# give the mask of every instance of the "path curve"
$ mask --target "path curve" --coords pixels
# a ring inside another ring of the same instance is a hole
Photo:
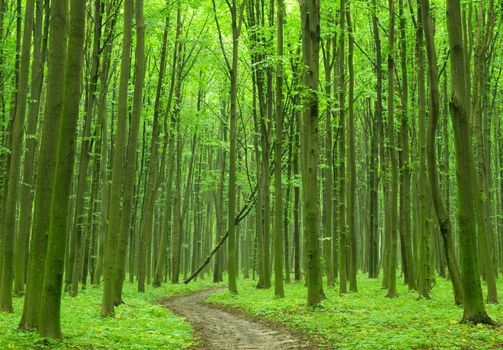
[[[187,319],[193,326],[196,332],[199,343],[196,349],[214,350],[229,349],[237,350],[242,349],[278,350],[289,349],[318,349],[320,348],[282,329],[277,329],[242,316],[209,306],[204,301],[218,290],[212,289],[203,291],[171,298],[164,302],[164,306]]]

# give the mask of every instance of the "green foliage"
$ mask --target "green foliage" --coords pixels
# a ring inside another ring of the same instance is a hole
[[[148,287],[146,293],[142,294],[137,293],[135,284],[126,284],[124,291],[125,304],[118,307],[114,318],[100,318],[100,311],[102,288],[91,288],[82,291],[75,299],[65,294],[62,301],[62,324],[64,340],[60,342],[42,339],[34,332],[20,331],[16,329],[21,316],[23,298],[14,299],[15,312],[10,314],[3,314],[0,320],[0,349],[171,349],[188,349],[194,345],[193,334],[190,324],[186,322],[161,305],[162,300],[177,294],[191,292],[209,287],[209,280],[197,282],[189,285],[165,285],[159,288]]]
[[[232,295],[226,291],[218,293],[210,298],[208,302],[221,304],[242,309],[249,315],[285,324],[327,342],[336,349],[494,349],[503,345],[503,334],[502,329],[479,325],[475,327],[458,323],[462,314],[462,308],[454,306],[450,282],[439,278],[431,294],[432,300],[417,300],[417,292],[407,291],[407,286],[397,281],[399,297],[393,299],[385,298],[385,291],[381,289],[381,280],[372,280],[360,275],[358,282],[360,292],[339,296],[338,289],[324,289],[327,297],[318,308],[310,308],[306,306],[305,299],[306,292],[304,282],[287,284],[285,290],[286,299],[274,299],[271,291],[256,289],[253,281],[242,282],[239,295]],[[503,307],[499,305],[487,305],[488,312],[500,321],[503,317]]]

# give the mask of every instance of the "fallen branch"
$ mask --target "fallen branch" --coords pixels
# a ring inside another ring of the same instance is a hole
[[[189,283],[210,263],[211,259],[222,246],[225,242],[229,234],[228,230],[224,235],[198,268],[191,274],[191,276],[184,280],[184,285]],[[251,203],[254,203],[255,198],[255,194],[257,190],[256,186],[248,199],[248,200],[244,207],[239,212],[235,219],[235,225],[237,225],[249,214],[253,207]]]

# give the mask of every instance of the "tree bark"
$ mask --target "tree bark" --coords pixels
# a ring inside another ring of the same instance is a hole
[[[454,133],[456,153],[456,173],[458,193],[458,217],[460,236],[462,279],[464,294],[464,313],[461,322],[466,323],[484,323],[491,324],[495,322],[486,314],[482,293],[476,247],[476,218],[473,207],[478,199],[476,179],[476,168],[473,156],[473,151],[470,139],[470,114],[467,96],[467,77],[464,69],[465,55],[465,48],[462,38],[461,9],[459,0],[447,0],[447,22],[449,42],[452,95],[450,103],[451,117]]]
[[[393,54],[394,54],[395,36],[395,17],[394,4],[393,0],[388,1],[390,21],[389,27],[388,58],[388,85],[387,108],[387,135],[389,164],[390,164],[389,170],[391,173],[391,179],[389,185],[389,196],[390,224],[387,229],[390,240],[389,251],[387,297],[393,298],[397,296],[396,285],[397,244],[398,216],[397,210],[398,184],[398,164],[396,152],[396,139],[394,121],[394,74],[395,66]]]
[[[318,97],[317,93],[319,60],[320,24],[320,4],[318,0],[301,0],[300,4],[302,37],[303,63],[307,68],[303,75],[303,84],[307,90],[302,114],[301,131],[303,135],[301,139],[304,159],[302,169],[302,185],[304,197],[303,205],[305,246],[306,258],[307,302],[308,306],[318,305],[321,300],[319,232],[320,228],[320,210],[318,200],[318,173],[319,161],[318,138]]]
[[[356,280],[358,265],[357,249],[356,206],[356,163],[355,126],[354,103],[354,81],[355,77],[353,61],[354,49],[354,45],[353,28],[351,18],[350,4],[348,0],[346,13],[348,32],[348,66],[349,74],[348,97],[349,110],[348,113],[348,141],[349,145],[348,158],[349,182],[347,205],[348,232],[349,238],[350,254],[348,274],[351,292],[357,292],[357,278]]]
[[[68,29],[68,53],[64,67],[64,94],[61,115],[61,120],[58,126],[59,132],[58,138],[52,141],[58,143],[54,184],[54,190],[51,203],[50,225],[44,273],[42,296],[42,302],[40,306],[40,317],[39,336],[62,339],[60,317],[61,297],[63,281],[65,246],[67,231],[68,209],[75,157],[75,147],[77,135],[77,125],[79,114],[79,107],[82,72],[83,53],[85,33],[85,0],[72,0],[70,4],[70,19]],[[66,24],[61,27],[51,27],[51,31],[62,31],[61,37],[52,37],[51,48],[61,51],[61,41],[53,39],[66,39]],[[59,8],[53,4],[50,12],[66,23],[67,16],[65,3]],[[63,62],[56,60],[49,60],[49,69],[61,70]]]
[[[32,220],[35,177],[34,179],[35,161],[35,156],[37,143],[36,139],[38,118],[44,73],[44,65],[46,54],[47,41],[45,34],[43,40],[43,13],[44,8],[42,0],[36,0],[35,5],[35,21],[33,33],[33,57],[31,67],[31,77],[30,94],[31,100],[28,106],[28,120],[26,128],[26,144],[24,154],[23,180],[21,184],[19,204],[19,217],[24,219],[19,221],[17,238],[18,242],[15,254],[15,278],[14,293],[20,297],[24,292],[26,275],[26,261],[28,256],[29,240]]]
[[[3,224],[1,228],[3,232],[2,241],[2,246],[3,250],[2,257],[0,287],[0,311],[9,312],[13,312],[12,299],[12,295],[14,271],[14,264],[12,263],[14,259],[16,218],[16,214],[21,166],[22,151],[26,105],[30,67],[32,32],[34,20],[34,0],[27,0],[26,3],[22,44],[22,49],[19,67],[19,77],[16,95],[15,112],[11,135],[7,187],[4,208],[4,213],[2,219]]]
[[[275,177],[274,228],[274,261],[275,283],[275,297],[284,299],[283,272],[284,243],[283,240],[283,220],[282,216],[283,206],[282,181],[282,151],[283,129],[283,62],[283,25],[284,9],[283,0],[277,0],[277,51],[278,61],[276,69],[276,108],[275,131],[275,138],[274,151],[275,157],[274,161]]]
[[[423,27],[427,51],[429,74],[430,92],[430,116],[427,139],[427,156],[428,160],[427,165],[431,193],[442,238],[448,267],[453,287],[455,303],[460,306],[463,302],[463,291],[461,283],[461,277],[454,249],[454,241],[452,235],[450,219],[445,207],[441,194],[436,164],[435,141],[440,113],[440,96],[438,78],[437,60],[434,42],[434,36],[431,15],[430,11],[429,0],[421,0],[421,19],[423,23]]]
[[[124,0],[124,22],[121,63],[119,88],[118,111],[118,116],[112,165],[112,178],[110,192],[110,196],[108,234],[104,262],[104,285],[101,312],[102,317],[112,316],[114,313],[114,287],[115,259],[118,249],[120,233],[119,229],[120,221],[122,193],[122,188],[125,175],[123,165],[125,154],[125,147],[126,141],[128,88],[130,65],[132,33],[133,0]]]

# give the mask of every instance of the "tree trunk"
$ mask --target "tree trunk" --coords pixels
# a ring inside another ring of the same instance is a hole
[[[19,217],[24,219],[19,221],[18,227],[17,244],[15,259],[15,278],[14,293],[19,296],[23,294],[25,286],[25,280],[26,262],[28,255],[29,239],[32,220],[35,178],[34,177],[37,127],[44,72],[44,65],[46,54],[46,38],[42,39],[43,13],[43,0],[37,0],[35,4],[35,13],[36,17],[33,34],[33,56],[31,68],[31,75],[30,98],[28,114],[28,120],[26,128],[26,148],[24,152],[24,157],[23,178],[21,185]]]
[[[389,35],[388,72],[387,121],[388,154],[390,163],[389,171],[391,172],[391,179],[389,185],[389,196],[390,226],[386,229],[390,237],[388,271],[388,288],[387,297],[393,298],[397,296],[396,285],[397,244],[398,216],[397,208],[398,186],[398,164],[396,152],[396,139],[394,121],[394,71],[395,67],[393,54],[394,54],[395,35],[394,31],[395,19],[394,4],[393,0],[388,1],[390,21],[389,28]]]
[[[400,59],[402,76],[401,97],[401,119],[399,141],[400,148],[399,155],[400,181],[400,223],[399,221],[402,257],[405,281],[411,290],[416,288],[416,278],[412,250],[410,198],[410,185],[411,169],[409,151],[409,147],[408,92],[407,51],[406,28],[406,17],[405,17],[403,0],[399,1],[399,16],[400,20],[399,24],[400,40]]]
[[[350,5],[348,0],[346,12],[348,32],[348,58],[349,80],[348,101],[349,105],[348,122],[349,126],[348,135],[349,150],[348,155],[349,184],[347,202],[347,211],[349,242],[350,249],[349,252],[350,256],[348,274],[351,292],[357,292],[357,279],[356,281],[358,262],[357,253],[356,210],[356,198],[357,194],[356,187],[356,178],[355,131],[354,98],[354,68],[353,61],[354,43],[353,30],[351,18]]]
[[[447,0],[447,23],[449,40],[452,94],[450,104],[451,116],[454,134],[456,153],[456,173],[458,193],[458,217],[460,236],[462,280],[464,295],[464,311],[462,322],[467,323],[494,323],[486,312],[483,300],[476,246],[476,217],[473,207],[478,199],[476,176],[476,168],[473,156],[473,151],[470,139],[470,113],[467,101],[467,79],[464,68],[465,54],[465,49],[462,39],[460,0]]]
[[[345,92],[346,88],[344,63],[345,57],[345,35],[340,35],[338,56],[339,74],[338,78],[339,96],[339,115],[338,138],[338,191],[338,214],[337,221],[339,237],[339,263],[340,285],[340,295],[347,293],[347,263],[348,253],[347,244],[346,211],[346,181],[345,158],[346,141],[345,120]],[[339,21],[340,30],[345,31],[345,15],[346,9],[345,0],[340,0]]]
[[[457,261],[454,250],[454,241],[452,235],[450,220],[449,216],[445,208],[441,194],[436,165],[435,140],[437,133],[437,127],[440,114],[440,96],[438,78],[437,60],[434,42],[434,35],[429,3],[429,0],[421,0],[421,18],[423,26],[427,51],[429,73],[430,93],[430,116],[427,139],[428,176],[430,181],[431,194],[433,201],[445,251],[445,255],[453,287],[455,303],[460,306],[463,302],[463,291],[461,283],[461,277]]]
[[[123,190],[123,200],[119,231],[119,246],[116,252],[115,261],[113,286],[113,301],[116,306],[122,303],[122,289],[125,276],[126,254],[128,243],[128,237],[131,225],[133,204],[134,184],[137,162],[137,155],[138,133],[142,109],[143,97],[143,86],[145,75],[145,65],[144,46],[145,26],[143,14],[143,0],[135,0],[136,36],[135,61],[135,82],[132,112],[130,122],[125,171],[127,175],[124,179]]]
[[[284,11],[283,0],[277,0],[277,51],[278,61],[276,69],[276,108],[274,157],[275,171],[275,188],[274,217],[274,255],[275,297],[284,299],[283,272],[284,245],[283,238],[283,220],[282,216],[283,206],[282,181],[282,151],[283,129],[283,66],[282,62],[283,56],[283,21]]]
[[[371,198],[373,198],[373,204],[371,207],[371,266],[369,273],[369,277],[373,278],[377,278],[379,273],[379,213],[379,171],[378,156],[380,156],[382,162],[383,157],[382,146],[382,95],[382,62],[381,43],[379,33],[377,14],[377,1],[373,0],[372,6],[373,10],[372,18],[376,57],[376,92],[375,113],[373,127],[373,134],[371,150],[374,156],[374,159],[371,176],[373,179]]]
[[[319,161],[318,138],[318,98],[317,94],[319,59],[320,25],[320,3],[316,0],[301,0],[300,5],[302,36],[303,64],[310,68],[303,73],[303,83],[308,92],[304,98],[305,106],[302,115],[301,131],[303,135],[301,139],[304,159],[302,169],[302,185],[304,196],[303,206],[306,261],[306,277],[308,290],[307,297],[307,306],[317,305],[321,301],[319,232],[320,228],[320,212],[318,200],[318,173]]]
[[[26,4],[21,56],[18,86],[16,94],[15,112],[11,136],[8,173],[7,188],[4,206],[4,213],[2,219],[3,224],[1,228],[3,232],[2,241],[2,246],[3,250],[2,257],[0,287],[0,311],[13,312],[12,299],[12,295],[14,268],[13,262],[14,258],[15,242],[16,216],[21,165],[24,128],[24,125],[30,68],[32,33],[34,18],[34,0],[27,0]]]
[[[64,267],[65,245],[67,233],[68,206],[70,195],[75,157],[75,147],[77,135],[77,125],[79,113],[79,108],[85,28],[85,0],[72,0],[70,4],[70,20],[68,28],[68,55],[66,59],[64,74],[64,94],[58,138],[52,141],[58,143],[56,166],[54,180],[54,191],[51,203],[50,226],[44,274],[42,297],[42,302],[40,306],[40,315],[39,336],[61,339],[60,309]],[[66,23],[61,27],[51,27],[51,48],[61,50],[61,39],[65,40],[66,34]],[[66,22],[67,16],[65,3],[59,8],[53,4],[51,13]],[[63,62],[57,60],[49,61],[49,69],[61,70]],[[54,31],[61,31],[63,35],[59,38],[54,36]]]
[[[123,164],[125,157],[125,147],[126,141],[128,88],[130,65],[132,33],[133,0],[124,0],[124,22],[121,65],[120,74],[118,108],[118,117],[112,165],[112,178],[110,192],[110,196],[108,234],[104,262],[104,285],[101,312],[102,317],[112,316],[114,313],[114,288],[115,258],[117,254],[120,233],[119,229],[120,221],[122,192],[122,188],[125,175]]]
[[[323,255],[325,262],[325,271],[327,278],[327,286],[330,288],[334,286],[333,252],[332,253],[333,243],[333,178],[333,146],[332,123],[333,115],[331,74],[332,66],[331,49],[333,40],[331,37],[326,40],[323,59],[325,71],[325,92],[327,100],[325,127],[325,166],[323,180],[324,185],[323,190],[323,246]]]
[[[429,299],[430,285],[430,280],[433,273],[430,266],[431,246],[431,235],[428,227],[429,215],[429,182],[421,180],[427,178],[426,159],[426,96],[424,76],[425,65],[424,58],[424,41],[422,23],[420,22],[422,10],[418,4],[418,21],[416,27],[416,55],[418,71],[417,83],[418,85],[418,116],[419,120],[418,125],[418,149],[419,155],[418,178],[418,192],[419,206],[417,219],[418,223],[418,292],[421,297]]]
[[[477,27],[475,31],[477,42],[475,49],[474,60],[473,94],[472,101],[472,115],[471,117],[474,135],[474,154],[477,161],[477,171],[479,195],[475,204],[479,242],[482,261],[483,270],[488,289],[487,300],[488,303],[497,303],[497,290],[495,278],[496,274],[492,258],[493,253],[491,248],[493,232],[493,226],[491,222],[490,193],[488,174],[486,167],[487,159],[485,155],[488,151],[485,146],[484,141],[482,120],[484,116],[482,104],[487,91],[486,87],[488,83],[484,75],[485,66],[487,65],[487,55],[488,47],[492,40],[494,28],[494,1],[490,0],[487,5],[488,6],[487,13],[483,4],[478,4],[477,13]],[[487,21],[483,20],[487,17]]]
[[[25,300],[23,307],[23,314],[20,325],[20,329],[38,329],[39,325],[40,306],[42,302],[42,293],[44,273],[44,265],[46,264],[47,234],[49,230],[50,204],[53,190],[57,145],[54,141],[59,135],[59,128],[55,127],[60,125],[63,96],[63,89],[64,71],[61,69],[64,65],[66,50],[66,8],[63,2],[52,8],[50,15],[50,26],[48,60],[47,88],[42,129],[42,138],[39,150],[36,177],[35,194],[33,214],[32,235],[30,242],[30,252],[29,256]],[[63,17],[59,16],[61,12]]]
[[[109,41],[104,48],[102,64],[98,108],[98,119],[100,127],[100,177],[101,181],[100,194],[100,215],[98,252],[95,272],[93,282],[94,285],[99,285],[103,272],[104,259],[107,240],[109,213],[109,200],[110,190],[108,170],[109,134],[108,136],[107,113],[106,102],[108,89],[110,65],[112,46],[113,42]],[[111,37],[114,32],[116,21],[116,17],[114,17],[107,23],[106,32],[107,37]],[[107,8],[107,15],[111,12],[112,7]]]

